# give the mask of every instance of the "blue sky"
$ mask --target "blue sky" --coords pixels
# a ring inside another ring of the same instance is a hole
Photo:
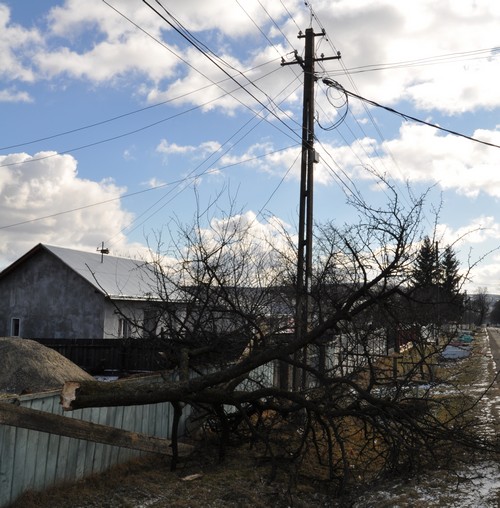
[[[498,32],[500,5],[494,0],[401,2],[395,0],[281,1],[244,0],[163,2],[164,7],[212,53],[212,61],[188,43],[141,0],[0,1],[0,232],[0,269],[40,242],[92,250],[104,242],[115,255],[143,255],[146,246],[175,219],[187,223],[219,195],[218,206],[210,208],[213,217],[241,213],[261,232],[273,232],[278,222],[293,233],[297,223],[302,79],[300,66],[280,66],[281,58],[293,60],[293,50],[303,53],[303,40],[296,35],[311,25],[317,33],[324,28],[328,37],[316,37],[317,55],[342,53],[342,62],[330,61],[316,67],[317,150],[322,160],[315,167],[315,216],[318,221],[334,219],[341,225],[352,220],[352,211],[345,203],[345,188],[338,176],[347,175],[370,202],[381,203],[386,198],[365,168],[372,167],[403,191],[407,181],[415,194],[430,189],[423,226],[430,233],[435,222],[432,210],[443,202],[437,222],[439,244],[453,243],[463,263],[491,253],[474,268],[469,291],[486,286],[491,293],[500,293],[500,210],[500,149],[488,147],[408,121],[378,108],[367,108],[352,98],[345,119],[336,129],[328,129],[340,116],[342,98],[333,92],[329,98],[321,78],[328,77],[364,97],[425,120],[500,145],[500,43]],[[151,2],[166,18],[173,19],[156,3]]]

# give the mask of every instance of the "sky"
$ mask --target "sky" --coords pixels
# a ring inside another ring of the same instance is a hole
[[[500,39],[498,28],[500,5],[496,0],[462,0],[403,2],[399,0],[283,0],[267,2],[260,0],[186,0],[179,2],[144,0],[0,0],[0,270],[40,242],[94,251],[103,244],[115,255],[139,256],[160,243],[168,251],[169,233],[179,224],[191,224],[197,214],[205,212],[214,220],[243,220],[254,229],[257,237],[273,236],[281,226],[293,234],[298,224],[303,72],[299,65],[280,65],[304,54],[304,39],[297,36],[311,26],[316,34],[315,57],[341,55],[341,59],[316,63],[316,149],[321,160],[315,166],[314,205],[315,221],[348,224],[354,212],[345,202],[349,188],[355,187],[371,203],[382,204],[388,196],[373,178],[373,172],[381,174],[404,195],[408,185],[415,196],[427,191],[424,233],[436,231],[440,246],[452,244],[464,268],[474,263],[466,289],[471,293],[484,286],[491,293],[500,294],[500,149],[412,121],[350,96],[346,105],[344,95],[322,83],[325,77],[362,97],[427,122],[494,145],[500,145]]]

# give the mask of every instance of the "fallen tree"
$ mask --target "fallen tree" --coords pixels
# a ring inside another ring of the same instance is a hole
[[[88,381],[65,384],[62,396],[64,410],[87,407],[172,402],[178,415],[184,404],[191,404],[220,439],[220,459],[230,439],[246,440],[260,446],[275,468],[301,464],[306,455],[315,455],[321,472],[339,490],[360,478],[366,481],[396,472],[400,473],[450,458],[449,450],[458,446],[494,451],[496,444],[478,436],[470,412],[476,402],[465,398],[458,406],[456,400],[433,396],[432,386],[416,391],[420,383],[440,382],[435,366],[447,339],[441,330],[439,343],[429,341],[423,325],[412,311],[411,296],[407,289],[418,247],[422,200],[412,201],[408,209],[402,206],[395,191],[387,208],[371,208],[361,201],[354,202],[360,222],[340,229],[331,223],[317,228],[313,281],[304,296],[309,302],[308,321],[301,334],[292,333],[297,326],[294,283],[296,260],[292,240],[281,231],[275,237],[256,240],[254,222],[234,213],[223,219],[212,219],[205,229],[198,215],[193,226],[179,226],[179,235],[170,242],[176,249],[177,263],[166,263],[159,254],[150,266],[151,307],[147,321],[133,323],[136,328],[143,327],[160,345],[165,371],[155,376],[107,383]],[[388,352],[397,349],[403,339],[416,351],[401,367],[388,360]]]

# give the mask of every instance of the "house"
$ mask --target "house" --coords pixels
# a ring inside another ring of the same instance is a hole
[[[38,244],[0,273],[0,336],[21,336],[25,338],[63,338],[67,339],[90,338],[116,338],[139,337],[147,335],[148,313],[153,301],[151,294],[151,268],[147,263],[136,260],[42,244]]]

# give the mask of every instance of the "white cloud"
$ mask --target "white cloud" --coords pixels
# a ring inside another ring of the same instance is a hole
[[[120,232],[133,218],[131,214],[122,209],[119,198],[125,189],[119,187],[111,180],[93,181],[79,178],[77,174],[77,162],[71,155],[59,155],[54,152],[40,152],[31,156],[25,153],[18,153],[0,157],[0,227],[2,231],[2,243],[0,247],[0,266],[3,266],[40,242],[79,248],[92,248],[113,237],[115,246],[126,248],[125,236]],[[107,202],[97,206],[88,206],[99,202]],[[75,210],[70,213],[62,213],[70,210]]]
[[[220,169],[229,168],[236,165],[241,165],[243,167],[250,167],[263,172],[279,177],[285,176],[298,179],[300,176],[300,147],[293,147],[277,151],[273,143],[264,141],[249,146],[243,153],[235,155],[231,152],[223,156],[216,166]],[[317,175],[317,182],[322,184],[322,174]]]
[[[208,112],[217,109],[228,115],[234,115],[237,110],[250,111],[262,118],[266,117],[272,121],[277,117],[284,118],[292,115],[287,105],[297,106],[301,93],[301,81],[297,76],[298,72],[280,72],[279,55],[284,55],[286,50],[281,46],[269,47],[257,50],[246,58],[242,54],[240,58],[228,51],[219,51],[218,54],[225,63],[221,64],[218,60],[221,69],[194,48],[188,48],[183,55],[190,64],[178,78],[159,87],[146,87],[141,91],[146,94],[148,102],[153,103],[175,99],[175,105],[191,105],[202,106],[203,111]]]
[[[495,85],[500,68],[500,55],[498,51],[470,54],[471,51],[497,47],[497,20],[500,15],[500,4],[489,0],[467,0],[443,3],[427,0],[410,4],[388,0],[337,0],[333,10],[331,0],[317,0],[314,4],[315,13],[342,54],[345,67],[402,62],[393,69],[353,75],[361,94],[382,103],[393,104],[404,98],[426,110],[436,109],[449,114],[500,106],[500,91]],[[34,80],[33,63],[37,65],[36,72],[46,78],[65,75],[102,84],[112,83],[127,75],[137,75],[147,83],[135,83],[151,101],[178,96],[228,78],[212,62],[185,42],[158,16],[143,3],[119,0],[112,5],[139,26],[135,26],[103,2],[68,0],[53,8],[46,19],[44,39],[39,31],[11,24],[9,9],[0,3],[0,29],[5,35],[0,43],[0,75],[8,75],[9,79]],[[265,11],[258,1],[228,4],[222,1],[204,2],[188,0],[175,4],[175,14],[193,33],[202,32],[200,39],[228,64],[217,61],[243,84],[246,80],[236,72],[254,67],[248,77],[277,102],[287,97],[288,105],[294,106],[300,97],[290,88],[278,95],[293,78],[292,68],[280,68],[278,58],[292,52],[292,46],[302,52],[302,41],[297,40],[298,27],[308,26],[310,12],[299,0],[287,0],[286,7],[280,2],[267,2]],[[211,86],[199,93],[184,96],[183,102],[198,105],[214,100],[222,94],[239,88],[228,79],[219,86]],[[242,90],[238,90],[217,101],[217,106],[230,113],[246,104],[255,109],[254,100]],[[161,44],[166,45],[193,66],[188,68]],[[340,66],[336,61],[323,64],[326,70],[337,71]],[[262,102],[267,99],[256,87],[250,89]],[[405,65],[407,61],[419,60],[425,65]],[[264,39],[257,26],[271,39],[274,46]],[[341,75],[338,80],[349,89],[349,82]],[[273,23],[278,24],[288,40],[284,39]],[[334,50],[322,47],[326,56]],[[216,107],[215,103],[205,105],[206,109]],[[269,66],[255,67],[272,60]],[[160,41],[156,42],[139,28]],[[273,68],[275,73],[265,77]],[[293,20],[286,11],[293,13]]]
[[[210,155],[220,150],[221,146],[217,141],[210,141],[204,142],[197,146],[191,145],[179,145],[175,143],[169,143],[166,139],[162,139],[156,149],[157,152],[165,155],[190,154],[194,154],[198,158],[202,158]]]
[[[492,241],[498,241],[500,238],[500,225],[493,216],[479,216],[471,219],[468,224],[462,226],[456,229],[452,228],[446,224],[438,224],[436,228],[436,238],[442,243],[446,245],[475,245]]]
[[[25,103],[33,102],[33,100],[29,93],[24,91],[17,91],[14,89],[5,89],[0,91],[0,102],[27,102]]]
[[[344,65],[348,68],[399,62],[399,66],[391,69],[353,75],[361,95],[385,104],[393,104],[404,98],[425,109],[435,109],[449,113],[456,113],[500,105],[500,94],[494,85],[499,71],[500,61],[498,53],[464,54],[464,53],[498,46],[497,21],[500,14],[500,4],[489,0],[446,2],[427,0],[412,3],[383,0],[376,2],[369,0],[339,0],[332,10],[329,0],[319,0],[314,3],[314,7],[327,31],[342,54]],[[345,77],[337,77],[348,90],[351,84]],[[406,65],[405,62],[420,60],[423,65]],[[338,65],[328,64],[327,69],[338,70]],[[434,58],[448,54],[446,58]]]
[[[10,81],[18,80],[28,82],[34,81],[34,73],[28,60],[29,54],[33,51],[35,46],[42,43],[42,39],[39,33],[35,30],[28,30],[16,24],[11,23],[10,16],[10,11],[8,6],[0,3],[0,32],[2,35],[0,38],[0,78]]]
[[[152,178],[147,181],[141,183],[143,185],[149,188],[153,188],[166,185],[166,182],[163,181],[155,177]]]
[[[170,143],[164,138],[159,144],[156,149],[157,152],[167,155],[176,154],[182,154],[194,152],[196,149],[196,147],[190,145],[184,146],[177,145],[176,143]]]
[[[228,277],[235,277],[234,283],[242,284],[265,283],[276,283],[275,277],[284,269],[282,257],[293,258],[294,254],[293,242],[291,242],[288,233],[290,226],[276,216],[269,217],[265,220],[259,220],[258,216],[252,211],[219,218],[215,217],[210,220],[210,227],[200,230],[200,237],[206,250],[215,252],[218,260],[223,263],[234,263],[235,272],[228,271]]]
[[[216,61],[239,82],[231,79],[208,59],[178,36],[166,23],[143,4],[126,1],[114,3],[116,9],[132,20],[135,26],[103,2],[91,1],[83,5],[76,0],[66,0],[62,5],[54,7],[47,16],[44,36],[37,49],[27,56],[36,70],[22,68],[17,62],[4,58],[6,70],[16,79],[52,79],[61,75],[90,81],[99,84],[114,84],[126,76],[140,78],[136,84],[137,90],[147,95],[149,101],[158,101],[183,96],[176,104],[205,104],[205,111],[217,107],[230,114],[237,108],[248,106],[255,109],[255,100],[238,86],[240,82],[262,101],[269,99],[250,82],[269,91],[271,97],[285,86],[290,77],[287,73],[275,72],[273,76],[265,77],[268,72],[279,70],[279,57],[292,49],[281,47],[277,39],[275,48],[270,47],[254,24],[270,27],[272,23],[258,2],[247,3],[244,7],[233,5],[229,8],[224,2],[201,3],[188,1],[176,6],[176,14],[191,31],[206,30],[202,38],[221,59]],[[277,20],[290,20],[281,4],[266,6],[267,12]],[[213,86],[188,96],[189,90],[197,90],[218,81],[220,86]],[[293,102],[297,101],[298,95],[287,89],[284,93]],[[253,68],[255,69],[244,77],[238,71]],[[247,44],[237,42],[243,37],[249,37]],[[260,67],[263,63],[271,61],[273,65]],[[192,67],[185,67],[184,62],[189,62]],[[225,97],[214,102],[221,94]],[[291,9],[293,2],[288,2]]]
[[[407,123],[400,126],[399,137],[379,144],[368,138],[357,141],[348,146],[329,146],[328,151],[334,160],[354,177],[368,179],[374,177],[365,167],[374,167],[380,173],[400,181],[432,185],[436,183],[444,190],[450,190],[473,199],[481,193],[500,198],[500,173],[498,169],[500,162],[500,149],[483,145],[451,134],[443,134],[428,126]],[[471,134],[474,138],[500,145],[500,131],[491,131],[479,129]]]
[[[128,148],[123,151],[123,155],[122,155],[124,160],[129,161],[136,160],[136,157],[134,156],[135,148],[133,145],[132,147]]]
[[[474,268],[469,277],[471,281],[465,285],[469,293],[474,293],[477,288],[486,287],[488,292],[488,293],[500,295],[500,255],[497,253],[491,253],[491,255],[485,259],[482,263]]]
[[[478,287],[487,287],[489,292],[500,294],[500,253],[498,255],[500,235],[500,225],[492,215],[482,215],[470,219],[467,224],[454,228],[444,222],[436,225],[436,238],[441,246],[452,245],[459,258],[462,273],[467,275],[467,280],[464,280],[465,288],[470,293],[474,293]]]
[[[79,53],[66,47],[55,50],[38,53],[35,59],[39,68],[46,78],[51,78],[60,74],[65,74],[78,79],[88,79],[102,84],[129,73],[141,73],[156,81],[171,75],[177,62],[161,47],[141,34],[117,43],[106,41],[100,43],[87,52]]]

